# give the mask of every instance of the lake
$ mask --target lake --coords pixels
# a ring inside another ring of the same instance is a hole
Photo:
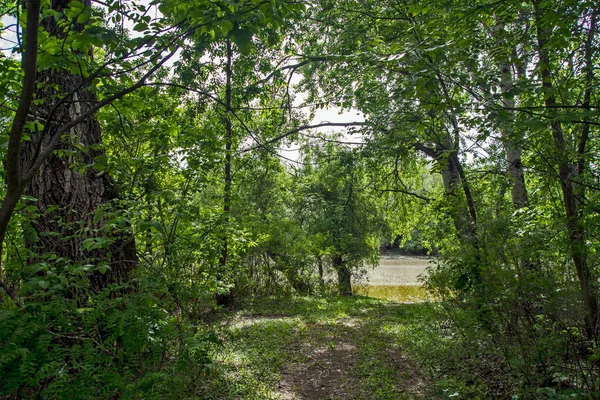
[[[427,300],[428,296],[424,288],[422,288],[419,280],[419,276],[423,275],[431,260],[436,260],[432,257],[408,256],[393,253],[383,253],[381,257],[379,264],[376,268],[367,272],[368,284],[357,285],[356,289],[357,293],[366,296],[404,303],[409,303]]]

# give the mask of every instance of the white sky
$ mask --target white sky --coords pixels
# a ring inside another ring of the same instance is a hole
[[[16,35],[13,27],[2,31],[0,39],[0,48],[5,55],[10,55],[10,49],[16,45]],[[6,27],[16,22],[13,18],[6,16],[2,16],[1,21],[1,26]]]

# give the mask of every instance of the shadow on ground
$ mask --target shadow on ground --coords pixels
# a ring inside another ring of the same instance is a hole
[[[250,399],[428,399],[433,397],[431,385],[403,344],[401,332],[416,315],[421,315],[424,304],[393,304],[361,297],[349,299],[295,298],[283,301],[270,299],[249,305],[226,320],[220,321],[220,328],[226,343],[225,350],[219,357],[213,373],[208,380],[215,398]]]

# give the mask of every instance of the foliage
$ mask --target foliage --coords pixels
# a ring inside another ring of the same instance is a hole
[[[598,56],[597,6],[587,2],[532,1],[489,4],[466,2],[443,4],[432,2],[320,2],[311,11],[301,52],[308,61],[303,85],[310,93],[309,102],[334,102],[366,114],[369,141],[365,151],[378,154],[378,159],[411,164],[415,157],[429,159],[430,171],[440,174],[443,186],[424,193],[396,185],[424,202],[414,209],[421,223],[423,239],[439,248],[443,261],[429,272],[428,287],[444,300],[448,314],[466,313],[466,319],[455,320],[456,328],[475,338],[479,328],[490,335],[481,339],[502,349],[507,363],[534,393],[538,387],[550,387],[559,395],[574,390],[598,391],[592,354],[597,342],[598,295],[595,224],[586,205],[597,196],[597,186],[586,183],[589,167],[595,163],[598,113],[591,105],[598,97],[593,85],[598,79],[592,66]]]
[[[412,324],[412,317],[428,317],[427,305],[409,305],[393,306],[379,300],[357,297],[289,297],[283,303],[280,297],[268,297],[256,300],[225,316],[225,321],[216,322],[222,327],[225,340],[225,350],[219,357],[219,365],[215,370],[215,378],[201,386],[198,393],[201,397],[214,398],[272,398],[284,395],[291,396],[349,396],[368,399],[410,399],[410,393],[419,393],[419,389],[405,386],[403,380],[410,378],[413,382],[426,379],[418,372],[419,367],[413,364],[407,365],[403,364],[402,344],[390,350],[389,344],[395,342],[399,337],[395,331]],[[327,385],[327,377],[336,374],[336,369],[348,367],[348,375],[340,378],[337,387],[327,387],[325,392],[318,392],[324,388],[313,386],[320,383]],[[431,396],[435,393],[426,390],[419,395]]]
[[[4,396],[15,394],[20,397],[30,397],[36,393],[43,398],[107,398],[117,395],[126,397],[144,390],[146,386],[166,384],[170,378],[156,367],[163,363],[174,327],[166,312],[158,306],[157,300],[145,295],[130,296],[126,299],[120,298],[110,298],[110,291],[91,297],[88,304],[83,304],[82,299],[68,299],[55,293],[42,301],[30,302],[25,309],[3,309],[1,314],[2,328],[0,339],[4,350],[0,364],[3,378],[0,393]]]
[[[600,390],[598,336],[600,326],[598,182],[598,5],[591,1],[551,0],[480,2],[318,0],[307,3],[287,0],[104,2],[27,0],[0,4],[3,51],[0,55],[0,199],[0,345],[1,397],[83,398],[199,396],[213,391],[221,396],[269,397],[286,361],[299,361],[282,350],[296,339],[307,339],[306,327],[322,324],[336,331],[370,338],[359,350],[356,374],[363,381],[355,396],[400,397],[382,354],[389,343],[405,343],[435,378],[439,396],[547,398],[575,395],[595,397]],[[382,242],[396,245],[439,253],[441,261],[430,269],[425,285],[440,301],[439,314],[421,306],[403,308],[380,328],[372,322],[380,304],[363,300],[288,299],[279,311],[263,301],[253,313],[291,314],[274,321],[232,328],[223,334],[232,360],[214,353],[221,340],[205,322],[222,306],[270,294],[329,295],[336,276],[339,293],[349,294],[362,269],[376,265]],[[317,109],[333,107],[360,112],[365,122],[311,124]],[[362,306],[369,316],[360,331],[338,327],[330,318],[356,317]],[[316,125],[353,125],[343,133],[325,134],[310,129]],[[299,145],[299,159],[284,159],[285,145]],[[403,318],[424,319],[409,326]],[[215,358],[228,367],[214,367]],[[70,202],[71,191],[81,195]]]
[[[351,291],[350,281],[344,282],[345,276],[350,271],[377,264],[379,254],[380,240],[385,230],[382,201],[369,190],[364,162],[358,153],[352,149],[330,144],[321,148],[316,146],[305,150],[302,189],[302,200],[304,227],[316,243],[319,251],[318,257],[326,257],[338,276],[339,289],[341,293]]]

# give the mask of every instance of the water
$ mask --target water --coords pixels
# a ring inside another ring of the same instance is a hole
[[[356,288],[356,292],[361,295],[375,298],[388,300],[400,303],[411,303],[424,301],[428,299],[428,295],[425,289],[419,286],[383,286],[369,285]]]
[[[361,287],[357,287],[358,294],[365,295],[371,297],[398,302],[415,302],[427,300],[427,292],[421,287],[420,276],[424,275],[431,259],[430,257],[407,256],[391,253],[386,253],[381,256],[379,265],[373,270],[368,271],[368,284]]]

